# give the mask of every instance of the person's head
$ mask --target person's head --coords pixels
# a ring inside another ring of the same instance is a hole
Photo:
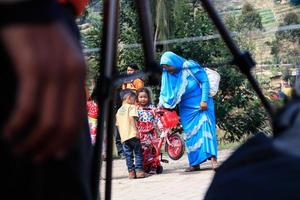
[[[146,88],[142,88],[138,90],[137,93],[137,102],[139,105],[145,107],[143,106],[148,106],[151,102],[151,96],[150,91]]]
[[[97,93],[95,87],[92,91],[92,92],[89,99],[98,103],[97,100]]]
[[[166,51],[161,57],[160,64],[162,68],[170,73],[174,73],[182,69],[183,64],[185,61],[185,59],[170,51]]]
[[[126,89],[122,91],[121,94],[121,98],[123,103],[131,104],[135,104],[136,98],[136,93],[133,91],[129,89]]]
[[[133,64],[129,64],[127,67],[127,74],[131,74],[135,73],[138,69],[138,68],[137,64],[131,63]]]

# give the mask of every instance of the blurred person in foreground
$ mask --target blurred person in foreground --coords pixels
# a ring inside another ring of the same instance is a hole
[[[79,43],[79,33],[74,20],[76,15],[81,13],[87,0],[62,1],[46,0],[41,1],[33,0],[12,0],[8,1],[0,0],[0,52],[1,56],[0,79],[1,94],[0,105],[0,176],[2,196],[6,196],[10,199],[51,200],[87,200],[91,199],[90,183],[91,153],[88,125],[86,117],[84,84],[86,67]]]

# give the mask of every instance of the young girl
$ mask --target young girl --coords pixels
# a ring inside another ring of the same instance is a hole
[[[146,88],[142,88],[137,91],[137,97],[138,117],[138,121],[137,126],[140,137],[140,140],[142,144],[143,160],[143,164],[144,170],[148,173],[156,173],[157,163],[158,165],[160,161],[156,161],[153,154],[152,149],[149,145],[150,145],[152,141],[158,138],[158,134],[156,130],[155,129],[154,125],[156,121],[155,118],[153,111],[154,107],[151,102],[150,91]]]
[[[142,88],[137,91],[137,97],[138,115],[138,128],[139,132],[147,132],[147,129],[151,129],[152,126],[155,119],[153,114],[154,113],[150,111],[155,108],[153,104],[151,102],[150,91],[146,88]]]

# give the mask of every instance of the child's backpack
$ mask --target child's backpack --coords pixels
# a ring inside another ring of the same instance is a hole
[[[208,77],[210,88],[209,96],[210,95],[212,97],[216,95],[218,91],[219,87],[220,79],[220,74],[218,72],[206,67],[204,69]],[[190,74],[196,81],[200,86],[201,88],[201,83],[199,81],[189,69],[188,71]]]

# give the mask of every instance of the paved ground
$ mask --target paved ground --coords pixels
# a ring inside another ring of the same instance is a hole
[[[164,170],[162,174],[156,175],[152,175],[144,179],[140,179],[128,180],[125,160],[114,160],[113,167],[112,197],[113,200],[197,200],[202,200],[213,177],[214,173],[209,162],[204,163],[201,167],[202,171],[196,172],[185,173],[184,170],[188,165],[186,154],[184,157],[177,161],[169,160],[169,163],[163,163]],[[219,152],[219,163],[222,163],[232,152],[232,150],[223,150]],[[104,181],[102,179],[101,184],[101,192],[103,196]]]

